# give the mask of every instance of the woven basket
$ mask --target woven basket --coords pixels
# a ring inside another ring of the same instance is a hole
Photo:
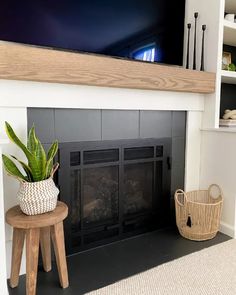
[[[19,202],[20,207],[23,212],[28,215],[35,215],[45,213],[54,210],[57,204],[57,199],[59,191],[54,182],[52,178],[50,178],[45,180],[37,182],[21,182],[19,191],[17,195]]]
[[[180,233],[183,237],[191,240],[200,241],[211,239],[215,237],[219,229],[222,210],[223,200],[223,196],[221,188],[217,184],[212,184],[208,190],[201,190],[191,191],[186,193],[180,189],[175,192],[175,198],[176,220],[177,226]],[[215,186],[219,192],[217,199],[212,196],[212,190]]]

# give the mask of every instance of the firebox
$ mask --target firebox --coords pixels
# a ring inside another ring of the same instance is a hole
[[[60,169],[58,173],[58,185],[60,189],[60,200],[65,201],[69,207],[69,215],[65,222],[65,236],[67,253],[70,254],[149,231],[168,226],[171,218],[170,199],[171,138],[162,138],[158,139],[117,140],[109,141],[99,141],[60,143],[59,148],[59,155]]]

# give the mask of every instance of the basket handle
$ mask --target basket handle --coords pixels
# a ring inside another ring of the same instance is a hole
[[[187,195],[183,190],[179,189],[177,191],[176,189],[175,195],[175,199],[178,204],[183,207],[183,205],[184,207],[187,201]],[[178,198],[180,193],[181,194],[184,196],[184,204],[181,203]]]
[[[52,179],[55,173],[59,167],[59,163],[56,163],[53,167],[52,171],[51,172],[50,176]]]
[[[222,196],[223,195],[222,190],[220,186],[216,184],[213,184],[209,186],[208,190],[208,194],[211,196],[211,191],[214,187],[218,189],[220,196]]]

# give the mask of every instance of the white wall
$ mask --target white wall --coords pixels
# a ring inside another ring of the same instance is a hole
[[[210,184],[215,183],[221,186],[224,196],[225,201],[224,202],[222,220],[221,231],[235,238],[235,209],[236,187],[236,175],[235,171],[236,167],[236,138],[235,133],[228,132],[208,131],[203,131],[202,134],[201,163],[200,182],[200,187],[205,190]]]
[[[27,113],[26,108],[12,108],[0,107],[0,138],[4,136],[4,125],[5,121],[10,122],[14,129],[25,142],[27,136],[26,132],[27,128]],[[4,199],[5,211],[18,203],[16,197],[16,193],[19,187],[19,183],[14,179],[10,177],[4,172],[3,178],[4,182]],[[9,278],[10,270],[11,253],[12,229],[7,223],[5,231],[6,235],[7,269],[7,273]],[[13,154],[22,159],[23,155],[15,145],[10,143],[2,147],[3,153]],[[21,273],[25,273],[25,256],[23,256],[22,264]]]
[[[4,254],[6,250],[5,239],[5,233],[4,218],[4,214],[1,214],[5,211],[2,212],[1,210],[0,219],[0,238],[1,236],[0,243],[0,253],[2,253],[1,257],[1,261],[0,280],[0,286],[1,294],[4,295],[8,294],[6,279],[6,258]],[[2,183],[2,156],[1,158],[2,150],[2,145],[7,143],[7,141],[2,139],[0,136],[0,184]],[[0,187],[0,208],[3,208],[4,206],[3,187],[1,184]]]

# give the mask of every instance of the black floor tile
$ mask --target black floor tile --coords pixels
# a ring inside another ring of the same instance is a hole
[[[225,241],[231,238],[227,236],[219,233],[215,239],[209,241],[197,242],[187,240],[181,237],[175,229],[167,229],[150,233],[94,249],[68,257],[68,269],[69,273],[70,287],[64,290],[60,288],[56,266],[53,264],[53,269],[49,274],[39,270],[38,276],[37,291],[37,295],[80,295],[85,293],[102,287],[154,267],[161,264],[202,249]],[[9,289],[9,295],[25,295],[25,276],[21,276],[19,286],[14,289]]]

